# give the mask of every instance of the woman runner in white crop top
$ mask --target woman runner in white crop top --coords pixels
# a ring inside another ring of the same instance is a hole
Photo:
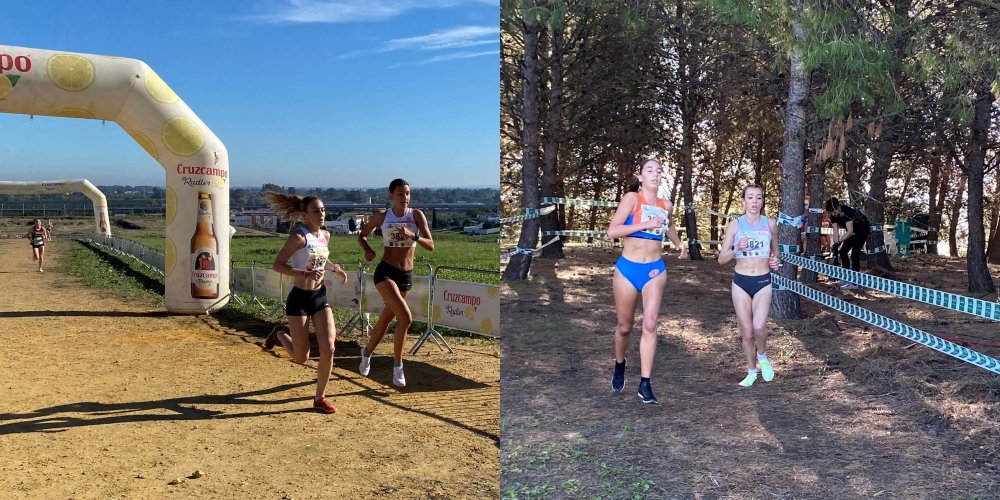
[[[37,262],[39,272],[44,272],[43,268],[44,260],[44,242],[50,238],[48,231],[43,227],[40,219],[35,219],[32,228],[24,237],[29,238],[32,250],[33,260]]]
[[[325,392],[331,373],[336,331],[332,311],[323,282],[325,270],[333,270],[345,284],[348,276],[340,266],[329,262],[329,234],[323,227],[325,219],[325,206],[318,197],[302,197],[267,191],[266,196],[276,212],[289,219],[302,218],[303,225],[291,233],[275,259],[273,269],[282,274],[293,277],[293,287],[286,300],[286,314],[290,334],[276,328],[265,340],[264,348],[269,349],[280,343],[297,363],[303,363],[308,359],[310,348],[308,322],[312,318],[320,351],[318,367],[316,393],[312,407],[324,413],[336,412],[335,406],[326,399]]]
[[[366,377],[369,373],[372,354],[386,332],[391,321],[395,318],[393,384],[400,387],[406,385],[402,362],[402,353],[406,336],[412,321],[412,314],[405,300],[406,295],[412,286],[412,271],[414,263],[415,247],[418,245],[428,251],[434,251],[434,243],[424,214],[419,210],[410,208],[410,187],[404,179],[394,179],[388,187],[392,204],[391,208],[374,216],[361,230],[358,240],[365,254],[366,261],[372,261],[376,255],[366,239],[376,227],[381,227],[383,239],[383,255],[374,272],[374,283],[386,306],[374,328],[367,346],[362,348],[359,372]]]
[[[772,297],[770,271],[779,267],[776,223],[762,214],[764,198],[762,187],[750,185],[743,189],[744,215],[729,223],[718,259],[719,264],[725,264],[736,258],[735,272],[731,288],[731,293],[742,341],[742,345],[747,363],[747,376],[738,384],[748,388],[756,380],[758,366],[765,381],[770,382],[775,374],[766,353],[766,324]]]

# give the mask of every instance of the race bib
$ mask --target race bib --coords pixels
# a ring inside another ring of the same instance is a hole
[[[410,247],[415,246],[415,242],[411,239],[404,236],[402,228],[407,228],[416,233],[416,228],[414,224],[400,223],[387,223],[385,227],[389,230],[384,235],[384,246],[389,247]]]
[[[656,217],[660,217],[665,221],[669,221],[669,216],[665,209],[656,206],[646,205],[641,205],[641,218],[640,222],[645,222],[651,220]],[[639,232],[646,234],[661,237],[668,226],[665,225],[661,227],[642,231]]]
[[[308,270],[320,270],[324,269],[326,263],[329,255],[329,249],[326,247],[319,246],[315,247],[308,248],[307,259],[307,264]]]
[[[736,257],[741,258],[768,258],[771,250],[767,244],[769,240],[770,233],[765,231],[751,231],[747,232],[739,232],[735,241],[739,241],[744,237],[748,238],[746,251],[736,251]]]

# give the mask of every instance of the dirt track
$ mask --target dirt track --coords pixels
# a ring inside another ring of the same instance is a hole
[[[86,288],[59,271],[60,256],[71,243],[61,239],[48,243],[46,273],[35,271],[25,239],[0,240],[0,385],[0,498],[364,498],[376,495],[387,498],[496,498],[499,487],[499,350],[496,343],[461,344],[453,355],[429,345],[407,361],[408,388],[399,392],[390,385],[389,343],[383,343],[372,365],[373,380],[357,375],[357,343],[338,341],[334,370],[328,391],[340,410],[332,416],[309,411],[314,387],[315,361],[304,367],[259,349],[266,325],[205,317],[169,316],[158,308],[123,301],[111,294]]]
[[[704,499],[957,498],[1000,498],[1000,377],[802,299],[804,321],[769,321],[769,350],[777,375],[772,383],[757,382],[751,389],[737,387],[744,371],[730,295],[731,266],[721,267],[713,260],[694,262],[667,258],[669,277],[659,317],[658,347],[652,381],[661,405],[643,405],[636,396],[638,333],[632,335],[625,393],[613,394],[609,387],[612,362],[612,332],[616,321],[611,298],[611,272],[617,251],[571,250],[565,260],[535,259],[530,280],[502,285],[503,345],[501,427],[501,490],[505,498],[700,498]],[[825,282],[815,285],[820,290],[940,335],[971,339],[1000,346],[1000,328],[996,323],[866,290],[844,292]],[[958,293],[964,288],[964,260],[921,256],[895,262],[901,280]],[[1000,347],[969,345],[985,354],[1000,358]]]

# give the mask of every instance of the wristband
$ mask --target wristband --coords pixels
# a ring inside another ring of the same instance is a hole
[[[411,239],[415,242],[417,242],[419,239],[419,235],[416,233],[414,233],[414,237]]]

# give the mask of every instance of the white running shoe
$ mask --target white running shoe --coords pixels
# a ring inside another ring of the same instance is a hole
[[[41,268],[40,268],[37,270],[41,273],[44,273],[44,270]]]
[[[400,387],[405,387],[406,383],[403,369],[403,365],[393,366],[393,385]]]
[[[371,353],[367,353],[367,349],[363,346],[361,349],[361,359],[359,367],[359,373],[362,375],[367,377],[370,371],[371,359]]]

